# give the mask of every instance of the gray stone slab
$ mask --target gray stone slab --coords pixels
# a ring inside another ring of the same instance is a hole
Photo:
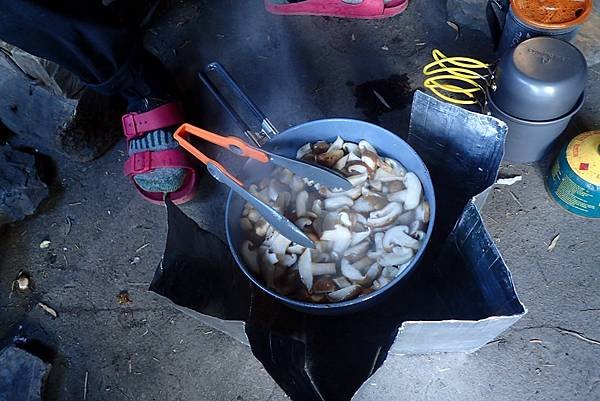
[[[11,346],[0,351],[0,401],[43,401],[44,387],[46,378],[51,368],[50,364],[45,363],[40,359],[21,349]]]

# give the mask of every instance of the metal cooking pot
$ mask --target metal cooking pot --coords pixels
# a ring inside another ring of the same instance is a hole
[[[585,58],[579,50],[569,43],[550,37],[538,37],[525,41],[505,53],[500,60],[495,71],[495,89],[491,91],[490,95],[495,105],[505,113],[515,118],[533,121],[547,121],[556,119],[570,113],[580,98],[585,88],[587,77],[587,66]]]
[[[430,205],[430,220],[423,244],[408,267],[383,288],[365,296],[344,302],[323,304],[319,304],[297,301],[284,296],[269,288],[245,266],[239,247],[245,238],[239,224],[245,200],[230,190],[227,200],[226,211],[226,233],[229,247],[237,264],[245,275],[260,289],[281,302],[299,311],[315,314],[342,314],[366,308],[374,304],[396,286],[416,267],[424,253],[433,230],[436,213],[436,206],[433,185],[428,171],[424,163],[415,151],[403,140],[392,132],[380,127],[363,121],[347,119],[325,119],[308,122],[291,128],[279,133],[265,116],[241,90],[222,66],[217,63],[210,63],[199,77],[220,103],[236,121],[255,144],[269,150],[288,157],[295,157],[297,150],[304,144],[321,140],[332,142],[338,135],[346,141],[356,142],[366,140],[374,146],[380,154],[397,160],[418,176],[422,183],[424,194]],[[240,98],[261,123],[263,130],[263,136],[258,138],[216,88],[209,77],[208,73],[216,73],[235,95]],[[259,181],[267,172],[263,164],[250,160],[240,170],[239,177],[246,183]]]

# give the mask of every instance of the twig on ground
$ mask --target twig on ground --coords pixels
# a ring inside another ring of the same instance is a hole
[[[590,338],[578,332],[572,330],[559,327],[556,327],[556,329],[559,333],[564,334],[568,334],[588,343],[596,345],[600,345],[600,341]]]
[[[88,375],[88,371],[86,371],[85,374],[84,385],[83,396],[83,400],[85,401],[87,398],[87,393]]]

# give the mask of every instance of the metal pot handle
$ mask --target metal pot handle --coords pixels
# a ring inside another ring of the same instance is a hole
[[[508,0],[488,0],[486,8],[486,15],[490,31],[494,45],[494,49],[497,50],[499,44],[507,13],[510,5]]]
[[[243,131],[246,136],[257,146],[260,147],[267,141],[274,136],[278,134],[278,131],[272,123],[256,105],[243,91],[234,80],[225,68],[219,62],[212,62],[205,67],[203,71],[199,73],[199,78],[219,103],[228,113]],[[223,82],[245,105],[258,120],[261,124],[261,128],[260,132],[254,132],[230,103],[225,98],[219,90],[214,84],[209,75],[211,73],[215,73],[221,78]]]

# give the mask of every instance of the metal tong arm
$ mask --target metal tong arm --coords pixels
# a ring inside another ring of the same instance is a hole
[[[264,142],[264,140],[254,132],[230,103],[225,98],[216,86],[208,74],[214,74],[221,78],[226,87],[238,98],[240,99],[261,124],[262,133],[267,140],[278,134],[278,130],[258,107],[243,91],[223,66],[217,62],[212,62],[205,67],[203,71],[198,74],[199,78],[219,103],[227,112],[244,132],[245,134],[256,146],[261,147]]]
[[[229,172],[226,168],[216,161],[206,155],[188,141],[187,135],[192,135],[203,139],[207,141],[227,149],[237,155],[246,157],[265,163],[269,162],[270,158],[266,153],[247,144],[239,138],[231,136],[222,136],[192,125],[185,123],[180,126],[174,133],[174,139],[185,149],[207,166],[211,164],[217,168],[224,174],[242,187],[243,183]]]
[[[282,235],[295,243],[308,248],[315,248],[314,242],[299,228],[292,222],[282,215],[271,206],[256,197],[249,192],[242,186],[241,186],[211,162],[209,162],[206,167],[211,175],[220,182],[226,185],[249,203]]]

